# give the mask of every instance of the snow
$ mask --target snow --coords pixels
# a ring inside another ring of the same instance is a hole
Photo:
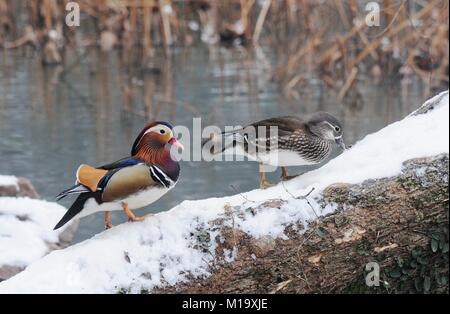
[[[224,260],[229,263],[230,262],[234,261],[236,259],[238,251],[238,249],[235,245],[232,250],[227,250],[229,249],[224,248]]]
[[[403,162],[408,159],[430,156],[449,152],[449,109],[448,92],[444,92],[433,99],[440,102],[428,114],[408,117],[364,138],[349,149],[319,169],[264,191],[256,190],[240,195],[194,201],[185,201],[168,211],[160,213],[142,222],[125,223],[103,232],[86,241],[62,250],[55,251],[28,266],[26,270],[0,284],[0,293],[116,293],[120,291],[138,294],[142,290],[168,284],[172,285],[187,280],[187,275],[207,276],[215,254],[216,238],[220,239],[220,232],[211,222],[219,218],[225,218],[224,223],[239,229],[255,237],[266,236],[287,238],[283,231],[287,224],[297,223],[307,228],[308,222],[320,216],[333,212],[336,208],[333,204],[322,207],[314,200],[328,185],[339,182],[359,183],[365,180],[393,176],[399,173]],[[224,252],[226,261],[231,261],[236,257],[237,247]],[[308,198],[310,205],[306,200],[292,197],[307,194],[312,188],[316,189]],[[228,219],[229,208],[237,209],[240,214]],[[275,199],[281,199],[278,208],[266,205]],[[203,243],[202,250],[198,248],[198,238],[212,239]]]
[[[59,234],[64,230],[52,231],[53,227],[61,216],[65,213],[66,209],[58,204],[29,198],[4,197],[0,197],[0,267],[4,265],[24,267],[37,260],[46,254],[49,249],[48,245],[58,243],[59,239]]]
[[[14,176],[2,175],[0,175],[0,186],[14,186],[18,189],[19,188],[18,183],[18,178]]]

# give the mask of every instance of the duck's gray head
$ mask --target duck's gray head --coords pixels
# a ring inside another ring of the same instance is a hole
[[[343,140],[343,131],[342,126],[338,119],[326,112],[317,112],[311,115],[310,115],[307,121],[307,125],[312,133],[317,136],[323,139],[336,142],[341,148],[345,149],[346,147]]]

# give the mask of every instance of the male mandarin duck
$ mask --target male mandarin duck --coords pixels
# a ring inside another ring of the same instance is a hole
[[[289,179],[286,166],[299,166],[316,164],[325,160],[331,154],[333,142],[345,150],[342,126],[338,119],[326,112],[317,112],[303,118],[294,116],[286,116],[271,118],[252,123],[241,129],[222,133],[226,140],[219,143],[226,143],[217,150],[215,146],[216,138],[213,134],[203,145],[209,142],[210,150],[213,154],[222,153],[237,147],[241,151],[232,150],[233,153],[241,154],[260,163],[260,188],[265,188],[272,185],[266,179],[263,164],[282,168],[282,179]],[[277,127],[276,135],[270,133],[271,127]]]
[[[179,163],[172,156],[170,150],[172,146],[183,149],[182,144],[178,142],[173,133],[173,128],[169,123],[157,121],[146,126],[140,133],[133,144],[130,156],[109,164],[96,168],[86,165],[81,165],[78,169],[76,175],[76,185],[62,192],[57,197],[57,201],[69,195],[77,194],[78,197],[62,218],[56,225],[54,229],[60,228],[75,216],[82,217],[101,211],[105,211],[105,229],[111,228],[110,217],[110,210],[123,210],[131,221],[140,221],[145,217],[138,217],[129,209],[137,209],[148,205],[156,201],[174,187],[178,180],[180,171]]]

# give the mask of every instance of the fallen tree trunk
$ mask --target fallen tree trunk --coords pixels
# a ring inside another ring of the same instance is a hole
[[[265,237],[254,239],[241,231],[228,227],[222,227],[221,232],[226,241],[217,241],[216,256],[223,257],[225,251],[237,247],[237,256],[231,264],[217,258],[211,268],[212,275],[204,279],[194,278],[186,283],[155,290],[151,292],[170,293],[357,293],[366,292],[377,293],[448,293],[449,204],[448,193],[449,158],[447,154],[432,157],[410,160],[404,163],[402,172],[398,176],[376,180],[369,180],[356,185],[336,184],[328,187],[317,201],[323,206],[334,203],[338,208],[334,213],[311,222],[307,231],[303,233],[294,230],[303,227],[294,225],[287,227],[288,240]],[[272,200],[263,206],[281,207],[283,200]],[[240,213],[230,208],[226,219],[232,219]],[[378,287],[373,271],[379,266],[379,282]],[[215,221],[219,225],[223,225],[223,221]],[[371,286],[366,284],[367,275]],[[258,212],[258,207],[250,209]]]

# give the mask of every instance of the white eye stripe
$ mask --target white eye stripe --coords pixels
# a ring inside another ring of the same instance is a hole
[[[141,136],[143,136],[151,132],[161,133],[159,132],[164,129],[165,133],[169,133],[172,131],[169,128],[163,125],[158,125],[153,127],[152,127],[145,131],[143,135]]]
[[[159,134],[159,130],[163,129],[167,132],[172,132],[169,128],[163,125],[157,125],[155,126],[150,128],[143,133],[143,134],[140,138],[136,145],[136,148],[139,145],[143,137],[147,134],[151,132],[155,132]],[[172,135],[173,137],[173,134]]]
[[[334,126],[330,123],[328,121],[324,121],[324,123],[328,124],[331,128],[337,131],[339,131],[342,129],[338,126]]]

